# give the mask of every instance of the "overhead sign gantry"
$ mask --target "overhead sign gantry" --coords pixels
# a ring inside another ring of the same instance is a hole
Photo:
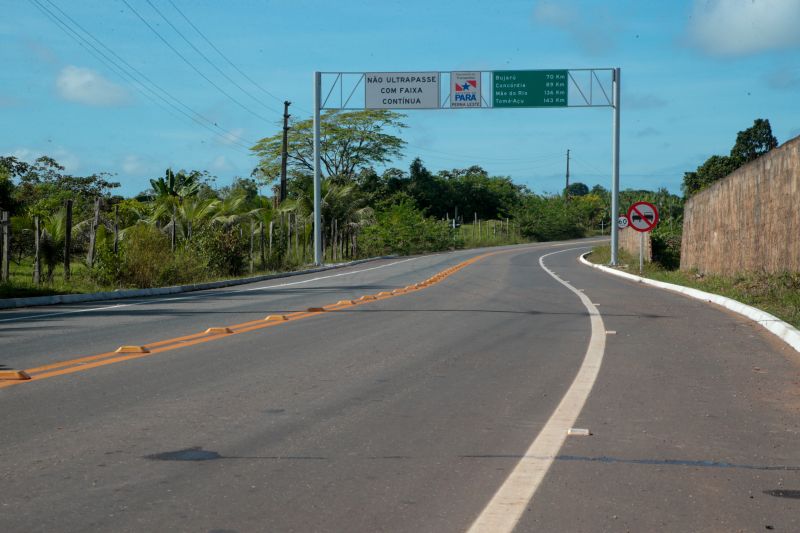
[[[610,107],[612,111],[612,156],[611,217],[618,217],[619,175],[620,68],[586,69],[465,71],[375,72],[314,72],[314,262],[318,265],[322,263],[321,231],[321,211],[320,115],[322,109],[341,110],[384,109],[389,110],[524,108]],[[611,265],[618,263],[618,227],[611,224]],[[328,89],[323,100],[323,88]]]

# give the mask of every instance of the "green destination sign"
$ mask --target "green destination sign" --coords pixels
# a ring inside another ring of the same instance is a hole
[[[568,70],[536,70],[534,71],[496,71],[492,72],[493,90],[493,107],[502,108],[527,107],[568,107],[568,89],[567,85],[568,75]]]

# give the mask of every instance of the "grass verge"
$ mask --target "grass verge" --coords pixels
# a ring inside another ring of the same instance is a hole
[[[667,270],[657,263],[646,263],[641,276],[660,281],[693,288],[730,298],[765,311],[800,329],[800,273],[788,272],[773,274],[753,272],[745,273],[734,276],[705,275],[692,271]],[[619,262],[624,271],[638,275],[638,258],[620,249]],[[610,260],[610,245],[595,247],[587,259],[596,264],[608,264]]]
[[[134,289],[139,287],[124,285],[106,285],[98,282],[83,261],[83,256],[72,256],[71,275],[69,280],[65,280],[63,268],[60,264],[54,270],[52,280],[46,281],[43,272],[41,285],[33,284],[33,258],[26,257],[10,262],[10,282],[0,284],[0,299],[102,292],[125,289]],[[459,249],[500,246],[530,242],[526,239],[505,235],[502,224],[491,220],[494,224],[482,223],[483,235],[477,235],[469,225],[462,230],[464,241],[459,243]],[[297,257],[287,261],[280,270],[264,269],[258,268],[259,260],[257,256],[254,263],[256,267],[253,273],[245,273],[239,276],[219,277],[205,275],[174,285],[211,282],[246,278],[252,276],[276,274],[312,267],[311,263],[305,263]],[[329,265],[362,258],[332,261],[330,252],[326,255],[325,264]],[[310,260],[311,252],[305,258]]]

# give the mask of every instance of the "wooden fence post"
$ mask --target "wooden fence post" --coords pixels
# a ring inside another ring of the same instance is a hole
[[[116,256],[118,253],[119,237],[118,214],[118,204],[114,204],[114,234],[113,251]]]
[[[254,271],[254,237],[255,229],[253,219],[250,222],[250,238],[249,261],[249,266],[250,274],[252,275]]]
[[[10,282],[10,258],[11,254],[10,245],[10,228],[9,211],[0,211],[0,225],[2,228],[2,242],[0,242],[0,281],[5,282]]]
[[[259,225],[260,247],[260,257],[261,269],[262,271],[266,269],[265,244],[265,239],[264,224],[262,220]]]
[[[100,211],[102,199],[99,197],[95,199],[94,210],[94,214],[90,230],[90,236],[89,247],[87,255],[87,264],[89,268],[92,268],[95,257],[96,235],[99,224]]]
[[[273,246],[273,234],[274,220],[269,222],[269,253],[270,257],[272,256]]]
[[[171,251],[174,253],[176,246],[176,206],[173,205],[172,213],[171,218],[171,226],[170,235]]]
[[[64,247],[64,280],[67,281],[71,278],[70,261],[72,230],[72,221],[73,199],[67,199],[65,204],[66,210],[65,232]]]
[[[324,229],[325,226],[324,221],[324,215],[320,215],[320,231],[319,233],[321,238],[321,242],[322,262],[324,263],[326,255],[325,256],[326,250],[326,235]]]
[[[306,231],[307,231],[306,220],[303,216],[302,223],[302,227],[303,243],[301,261],[304,265],[306,261],[307,236]]]
[[[33,269],[33,281],[34,285],[39,286],[41,277],[41,269],[40,246],[40,217],[35,215],[34,222],[35,240],[34,238],[35,251]]]
[[[291,248],[291,213],[287,213],[286,219],[287,237],[287,242],[286,259],[290,258]]]

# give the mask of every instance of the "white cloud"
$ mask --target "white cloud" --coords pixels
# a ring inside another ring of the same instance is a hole
[[[688,32],[691,42],[705,52],[712,55],[734,56],[751,54],[773,49],[791,48],[800,45],[800,3],[796,0],[695,0]]]
[[[122,170],[125,174],[140,174],[147,173],[153,170],[152,165],[145,161],[139,156],[130,154],[123,157],[120,166]]]
[[[62,147],[57,147],[47,152],[40,150],[23,147],[15,150],[10,154],[20,160],[28,162],[32,162],[39,157],[45,155],[51,157],[64,167],[66,172],[73,173],[79,170],[80,166],[80,161],[78,157],[68,150]]]
[[[112,82],[93,70],[70,65],[63,68],[56,79],[56,85],[59,95],[66,100],[92,106],[113,106],[122,105],[130,102],[130,95],[124,88]]]
[[[218,155],[212,162],[210,166],[212,170],[218,172],[222,172],[230,170],[233,168],[232,164],[228,161],[227,157],[223,155]]]
[[[535,5],[533,14],[536,21],[545,24],[564,28],[577,21],[577,11],[564,3],[557,3],[550,1],[542,1]]]
[[[569,35],[586,54],[593,56],[597,56],[605,54],[611,50],[615,44],[612,36],[619,31],[615,26],[618,18],[610,18],[604,8],[592,4],[591,8],[578,6],[574,0],[543,0],[536,3],[533,10],[533,19],[534,23],[553,27]]]

